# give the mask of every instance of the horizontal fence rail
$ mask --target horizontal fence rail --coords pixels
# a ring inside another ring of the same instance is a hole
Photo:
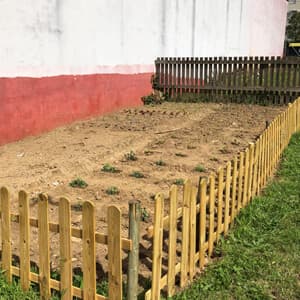
[[[212,173],[208,178],[201,178],[198,188],[194,187],[189,179],[185,181],[182,202],[178,201],[178,189],[175,185],[171,187],[168,200],[164,199],[161,193],[155,197],[155,206],[154,225],[148,227],[148,237],[153,239],[152,272],[152,288],[146,292],[145,299],[155,300],[160,299],[162,290],[168,296],[174,295],[178,281],[180,289],[184,287],[195,277],[196,273],[202,270],[212,256],[215,245],[222,235],[226,236],[240,210],[246,206],[265,186],[269,178],[274,174],[282,153],[289,141],[293,133],[300,130],[300,98],[288,106],[287,110],[276,117],[254,143],[250,143],[246,150],[241,152],[224,166],[219,168],[216,174]],[[167,213],[164,209],[167,200],[170,209]],[[179,208],[177,203],[183,203]]]
[[[153,87],[164,92],[169,97],[174,98],[185,95],[198,95],[205,96],[210,100],[226,99],[235,102],[251,102],[268,104],[280,104],[290,102],[300,95],[300,58],[296,57],[217,57],[195,58],[168,58],[162,57],[155,60],[155,78]]]
[[[61,299],[92,299],[122,299],[122,250],[132,250],[132,240],[121,237],[121,213],[118,207],[112,206],[108,207],[107,214],[108,225],[107,234],[97,233],[95,227],[95,209],[94,204],[88,201],[84,202],[82,206],[82,229],[71,227],[71,202],[65,198],[60,198],[58,210],[59,224],[50,223],[48,217],[48,197],[42,193],[39,197],[38,204],[38,219],[30,218],[29,200],[26,191],[20,191],[18,195],[19,214],[10,213],[11,198],[7,187],[1,187],[0,192],[1,216],[1,242],[2,246],[1,261],[1,268],[8,282],[12,282],[12,275],[19,277],[23,290],[28,290],[32,282],[39,284],[41,299],[51,299],[51,289],[61,292]],[[108,289],[109,297],[105,297],[96,293],[96,244],[104,244],[108,247]],[[82,245],[82,262],[83,288],[73,286],[72,251],[72,240],[74,236]],[[51,278],[50,241],[49,236],[50,232],[59,234],[60,280]],[[30,227],[38,228],[38,247],[39,265],[37,274],[31,270],[30,251]],[[12,223],[18,224],[19,246],[19,266],[13,265],[12,258]]]

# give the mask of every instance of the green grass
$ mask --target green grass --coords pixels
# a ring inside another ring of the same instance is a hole
[[[202,276],[186,290],[170,299],[176,300],[194,299],[300,299],[300,286],[299,282],[300,266],[300,133],[293,136],[289,147],[284,153],[280,168],[275,179],[268,185],[262,196],[255,198],[251,204],[242,211],[228,237],[220,242],[216,248],[215,255],[220,257],[218,261],[209,265]]]
[[[17,282],[18,281],[13,280],[12,284],[8,284],[4,277],[2,273],[0,273],[0,299],[3,300],[20,300],[18,299],[27,300],[38,300],[40,299],[38,295],[33,291],[31,290],[27,292],[23,292],[20,286]]]
[[[178,185],[184,185],[184,179],[180,178],[176,179],[175,179],[173,183],[173,184]]]

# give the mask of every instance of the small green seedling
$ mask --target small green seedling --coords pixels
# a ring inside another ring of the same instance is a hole
[[[111,173],[119,173],[120,171],[115,167],[107,163],[108,164],[104,164],[101,170],[101,171]]]
[[[142,173],[138,171],[135,171],[129,175],[132,177],[139,178],[145,178],[144,174],[142,174]]]
[[[179,179],[175,179],[174,182],[175,185],[184,185],[184,179],[180,178]]]
[[[147,222],[149,221],[149,217],[150,217],[149,213],[145,207],[141,209],[141,219],[143,222]]]
[[[120,193],[118,192],[120,192],[118,188],[114,186],[112,186],[106,189],[106,194],[111,195],[116,195]]]
[[[135,161],[137,160],[137,156],[136,155],[133,151],[129,151],[131,152],[125,154],[124,156],[127,161]]]
[[[77,178],[73,180],[68,184],[72,187],[77,188],[86,188],[88,185],[85,181],[80,178]]]
[[[163,160],[159,160],[154,163],[158,166],[166,166],[166,164]]]
[[[195,173],[196,172],[205,172],[205,167],[200,164],[198,165],[194,168]]]

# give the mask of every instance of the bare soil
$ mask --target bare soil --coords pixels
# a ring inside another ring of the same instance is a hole
[[[38,193],[45,192],[51,197],[49,217],[52,222],[57,222],[57,206],[60,196],[65,196],[71,200],[75,207],[85,200],[91,200],[96,206],[97,230],[104,233],[106,229],[106,207],[113,204],[118,206],[122,211],[122,227],[125,237],[127,236],[128,220],[128,201],[135,199],[140,200],[145,212],[149,213],[149,223],[143,222],[142,231],[151,224],[154,205],[153,196],[159,192],[163,192],[167,198],[169,189],[176,179],[190,178],[196,186],[200,176],[205,176],[214,171],[241,151],[262,132],[266,125],[266,121],[270,121],[285,107],[276,107],[251,105],[206,103],[196,104],[166,103],[156,106],[147,106],[123,110],[119,112],[83,121],[76,122],[70,125],[58,128],[48,133],[39,136],[29,137],[23,140],[0,147],[0,184],[9,188],[13,196],[12,207],[17,211],[17,191],[24,188],[30,194],[33,217],[36,213],[36,201]],[[78,177],[82,178],[89,186],[83,189],[70,187],[69,183]],[[81,225],[81,212],[73,210],[72,215],[73,225]],[[121,172],[115,173],[107,173],[100,170],[107,163],[117,168]],[[106,190],[112,186],[118,187],[119,195],[107,195]],[[126,160],[124,155],[132,151],[138,157],[136,161]],[[51,250],[58,249],[58,239],[51,236]],[[80,248],[75,240],[74,257],[80,257]],[[129,175],[137,171],[143,174],[145,178],[136,178]],[[34,250],[36,241],[32,243],[32,259],[37,260],[37,254]],[[99,250],[97,257],[99,261],[103,260],[105,250]],[[202,165],[205,171],[199,172],[193,171],[197,165]],[[163,166],[159,165],[158,160],[166,164]],[[13,248],[17,251],[17,245],[15,241]],[[145,270],[149,267],[145,261]]]

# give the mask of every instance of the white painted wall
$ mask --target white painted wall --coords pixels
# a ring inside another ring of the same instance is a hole
[[[0,0],[0,77],[29,76],[34,77],[63,74],[116,73],[137,73],[153,70],[154,59],[158,56],[237,56],[260,55],[282,55],[287,8],[287,1],[281,0],[107,0]]]

